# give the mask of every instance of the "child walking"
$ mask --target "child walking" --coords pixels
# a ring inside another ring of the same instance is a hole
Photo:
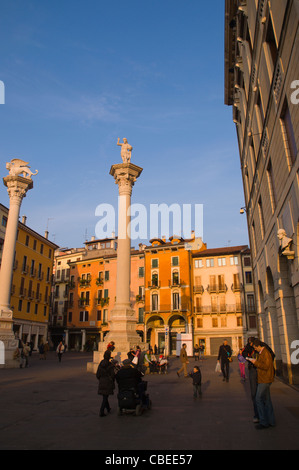
[[[198,395],[200,398],[202,394],[201,389],[201,372],[199,367],[198,366],[194,366],[193,370],[194,371],[189,374],[193,380],[193,395],[194,399],[196,399]]]
[[[245,365],[246,361],[242,354],[242,349],[240,349],[239,352],[238,357],[241,380],[245,381]]]

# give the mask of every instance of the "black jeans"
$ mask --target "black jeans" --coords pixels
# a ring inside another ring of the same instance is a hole
[[[227,379],[229,378],[229,361],[221,361],[221,370],[224,378]]]
[[[104,412],[106,408],[108,412],[110,411],[110,407],[108,399],[108,395],[103,395],[102,394],[103,398],[100,410],[100,415],[104,415]]]

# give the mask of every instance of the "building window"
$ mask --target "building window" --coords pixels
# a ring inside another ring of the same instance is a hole
[[[264,223],[263,208],[261,196],[258,201],[258,208],[259,216],[261,231],[262,239],[264,239],[265,233],[265,227]]]
[[[19,312],[22,311],[22,300],[20,299],[18,303],[18,310]]]
[[[252,284],[252,272],[250,271],[246,271],[245,274],[245,280],[246,284]]]
[[[97,310],[97,321],[101,321],[102,311],[101,310]]]
[[[27,307],[26,312],[29,313],[30,313],[30,302],[27,302]]]
[[[157,268],[158,266],[158,259],[152,259],[152,263],[151,264],[152,268]]]
[[[254,315],[249,315],[249,328],[252,329],[256,329],[256,316]]]
[[[265,41],[265,45],[266,53],[268,57],[271,61],[271,68],[269,71],[270,81],[272,80],[272,76],[273,72],[276,62],[278,54],[278,51],[275,38],[271,15],[269,13],[268,23]]]
[[[72,322],[72,312],[69,312],[68,315],[68,322]]]
[[[221,266],[226,266],[226,258],[224,257],[222,258],[218,258],[218,264],[219,268]]]
[[[201,318],[197,318],[197,328],[203,328],[203,319]]]
[[[247,256],[248,257],[244,257],[244,266],[248,267],[251,266],[251,258]]]
[[[101,323],[108,323],[108,311],[109,310],[105,309],[103,311],[103,322]]]
[[[179,284],[179,273],[178,271],[174,271],[172,274],[172,285],[174,285],[178,286]]]
[[[172,266],[178,266],[179,264],[179,257],[175,256],[177,257],[172,257]]]
[[[296,140],[293,126],[288,104],[287,99],[285,99],[281,114],[280,121],[285,150],[288,162],[290,169],[294,163],[296,159],[298,150],[297,149]]]
[[[247,309],[248,313],[255,313],[255,306],[254,295],[252,294],[248,294],[247,297]]]
[[[105,271],[105,281],[109,281],[109,271]]]
[[[144,267],[139,267],[138,277],[141,278],[145,277],[144,276]]]
[[[144,308],[139,308],[138,311],[138,323],[144,323]]]
[[[158,275],[157,273],[153,273],[152,276],[152,286],[157,287],[158,285]]]
[[[221,327],[223,328],[227,327],[227,318],[224,316],[222,316],[221,319]]]
[[[2,226],[5,227],[7,226],[7,220],[8,220],[6,216],[3,216],[2,219]]]
[[[82,322],[88,322],[89,312],[87,311],[80,311],[80,316],[79,321]]]
[[[179,293],[173,293],[172,296],[173,306],[173,310],[179,310],[180,308],[180,298]]]
[[[212,257],[211,259],[207,259],[206,262],[206,267],[214,267],[214,260]]]
[[[202,268],[203,266],[203,260],[199,259],[200,260],[195,260],[195,265],[194,263],[195,268]]]
[[[230,258],[230,265],[238,265],[239,263],[238,257],[237,256],[233,256],[231,257]]]
[[[243,321],[241,316],[239,316],[236,318],[237,324],[238,327],[242,327],[243,325]]]
[[[156,294],[152,294],[152,299],[151,297],[152,303],[152,311],[158,311],[158,295]]]
[[[217,328],[218,326],[218,318],[212,318],[212,326],[213,328]]]

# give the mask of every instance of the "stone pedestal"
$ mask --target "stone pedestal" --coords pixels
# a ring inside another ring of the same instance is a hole
[[[7,367],[19,367],[18,361],[13,358],[14,352],[18,346],[18,340],[16,340],[13,331],[13,313],[10,307],[11,289],[16,240],[21,202],[26,195],[27,191],[33,187],[32,179],[19,176],[8,176],[3,179],[4,184],[7,188],[10,200],[9,212],[5,236],[0,273],[0,342],[0,368]]]
[[[119,362],[127,358],[127,354],[132,347],[139,345],[141,349],[146,349],[148,345],[141,343],[141,338],[136,332],[137,320],[136,313],[131,307],[130,301],[131,257],[131,239],[129,231],[130,217],[130,211],[132,188],[135,182],[142,172],[141,168],[129,162],[126,163],[113,165],[111,168],[110,173],[114,178],[119,190],[118,236],[117,262],[116,299],[115,305],[110,314],[109,324],[110,328],[109,332],[106,336],[104,342],[100,343],[98,351],[94,352],[94,359],[93,363],[89,363],[87,368],[89,371],[96,372],[99,362],[103,359],[103,355],[110,341],[114,341],[115,345],[115,349],[112,356]]]

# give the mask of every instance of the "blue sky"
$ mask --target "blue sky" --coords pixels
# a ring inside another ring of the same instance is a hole
[[[211,2],[200,0],[108,0],[2,0],[0,15],[0,79],[5,83],[5,105],[0,106],[1,143],[0,147],[1,177],[7,174],[5,163],[15,157],[29,162],[32,170],[38,169],[39,173],[34,179],[34,187],[23,201],[20,215],[26,215],[30,227],[43,234],[48,224],[49,238],[61,246],[80,246],[93,235],[99,218],[95,216],[95,208],[104,202],[117,208],[117,187],[109,173],[111,165],[121,162],[120,149],[115,142],[125,136],[133,147],[132,162],[142,167],[143,172],[133,189],[132,202],[146,205],[148,209],[150,204],[203,204],[204,212],[203,238],[210,248],[248,243],[246,218],[238,213],[244,201],[236,134],[232,118],[232,109],[224,105],[224,0],[215,0],[211,11]],[[5,186],[0,186],[0,201],[8,207],[9,201]]]

